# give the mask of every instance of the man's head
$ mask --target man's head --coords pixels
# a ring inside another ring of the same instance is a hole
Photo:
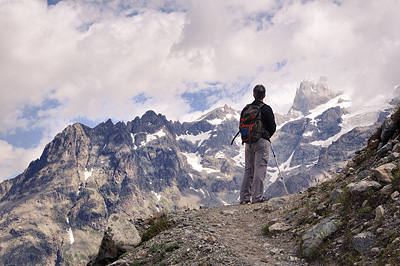
[[[257,100],[262,100],[264,99],[266,94],[266,90],[264,86],[260,84],[259,84],[255,86],[253,90],[253,95],[256,101]]]

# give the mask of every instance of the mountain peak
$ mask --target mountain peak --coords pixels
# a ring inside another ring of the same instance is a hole
[[[203,120],[215,120],[217,119],[222,120],[226,120],[226,118],[232,117],[236,115],[237,113],[237,111],[225,104],[223,107],[220,107],[213,110],[201,116],[198,120],[198,121]]]
[[[295,98],[292,106],[289,111],[289,113],[294,113],[292,112],[299,111],[305,115],[309,114],[309,111],[313,109],[319,105],[327,102],[332,99],[337,95],[331,91],[328,85],[328,81],[326,77],[319,77],[321,78],[317,81],[303,80],[305,81],[301,82],[299,88],[297,88]]]

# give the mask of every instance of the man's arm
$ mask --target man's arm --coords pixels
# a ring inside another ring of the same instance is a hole
[[[272,137],[276,130],[276,126],[274,114],[271,107],[269,105],[265,105],[262,110],[262,116],[264,124],[265,129],[269,132],[270,136]]]

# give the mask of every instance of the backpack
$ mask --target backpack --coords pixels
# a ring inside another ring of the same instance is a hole
[[[249,104],[243,109],[240,119],[239,128],[238,132],[232,140],[231,145],[232,145],[235,139],[239,133],[241,134],[242,144],[245,143],[251,144],[256,142],[262,137],[267,135],[267,131],[265,130],[262,122],[261,113],[261,109],[265,104],[259,105],[261,106]]]

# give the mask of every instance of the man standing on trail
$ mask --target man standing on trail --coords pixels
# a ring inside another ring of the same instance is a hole
[[[254,101],[250,105],[262,106],[260,109],[262,125],[265,130],[258,141],[245,144],[245,166],[240,193],[240,204],[255,203],[264,201],[263,195],[264,191],[264,186],[263,182],[265,178],[266,174],[269,157],[269,149],[270,145],[269,138],[276,132],[276,125],[274,115],[271,107],[263,102],[267,91],[263,85],[256,85],[253,90]],[[241,119],[247,107],[247,106],[241,111]]]

